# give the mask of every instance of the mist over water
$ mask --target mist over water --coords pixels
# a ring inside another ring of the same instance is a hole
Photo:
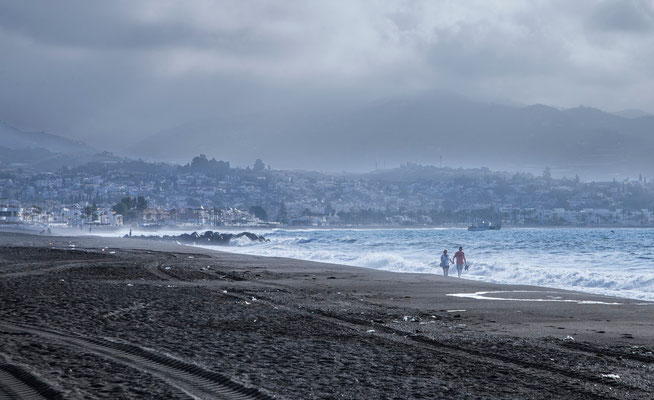
[[[503,229],[499,231],[471,232],[461,229],[316,229],[312,230],[274,230],[262,233],[271,241],[267,243],[253,243],[248,240],[234,241],[230,246],[218,249],[244,254],[289,257],[307,260],[328,262],[398,272],[443,274],[437,262],[444,248],[452,254],[462,245],[471,266],[463,278],[498,283],[527,284],[646,300],[654,300],[654,229]]]

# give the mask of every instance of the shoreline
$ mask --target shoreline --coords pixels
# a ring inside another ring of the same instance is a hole
[[[431,275],[393,272],[275,257],[251,256],[137,239],[0,234],[0,359],[37,377],[44,384],[68,398],[182,398],[188,393],[200,397],[226,381],[228,389],[251,393],[249,398],[487,398],[597,398],[636,399],[654,396],[650,378],[654,370],[654,303],[524,285],[503,285]],[[222,376],[207,387],[201,376]],[[496,300],[470,297],[480,291]],[[179,379],[181,369],[187,370],[187,380]]]
[[[11,232],[32,233],[53,228],[62,232],[59,236],[67,236],[68,233],[73,234],[84,231],[85,236],[93,236],[93,232],[119,232],[133,230],[155,234],[159,231],[176,231],[190,233],[194,231],[198,232],[209,231],[219,232],[248,231],[272,231],[276,230],[289,231],[323,231],[332,230],[337,231],[341,230],[364,231],[389,230],[467,230],[469,224],[423,226],[425,225],[409,226],[374,225],[330,226],[228,226],[174,225],[158,227],[146,227],[125,225],[118,227],[99,226],[91,225],[94,229],[88,235],[88,230],[77,227],[40,225],[36,224],[0,224],[0,232]],[[618,226],[612,225],[586,225],[582,226],[560,225],[502,225],[502,229],[520,230],[541,229],[545,230],[554,229],[570,230],[574,229],[625,230],[633,229],[638,230],[654,229],[654,225],[649,226],[635,225],[622,225]]]
[[[146,251],[196,254],[226,259],[262,263],[270,262],[277,263],[284,261],[292,265],[313,269],[333,268],[346,271],[350,270],[358,273],[368,274],[374,277],[378,275],[387,275],[395,278],[388,278],[400,282],[428,279],[437,281],[442,280],[452,283],[453,287],[480,288],[492,292],[502,292],[504,288],[508,292],[518,290],[525,291],[566,293],[589,299],[606,299],[608,303],[612,303],[654,306],[654,301],[595,293],[545,286],[489,282],[480,280],[454,277],[444,277],[441,273],[419,272],[401,272],[337,263],[280,256],[257,255],[235,252],[227,250],[228,246],[215,246],[215,247],[156,241],[137,238],[127,239],[89,235],[79,236],[50,236],[35,234],[22,234],[19,240],[7,236],[5,232],[0,232],[0,246],[14,246],[9,243],[15,243],[22,246],[42,247],[46,246],[68,250],[87,251],[98,251],[102,248],[120,250],[142,250]],[[447,296],[452,296],[458,293],[448,293]],[[471,296],[477,292],[471,292]]]
[[[376,267],[357,265],[344,260],[311,259],[297,255],[255,254],[247,251],[250,247],[241,248],[241,246],[197,244],[182,243],[181,245],[193,248],[249,256],[272,257],[289,257],[300,261],[333,264],[398,273],[402,274],[409,273],[432,275],[442,275],[440,269],[436,267],[428,271],[405,271],[389,269],[381,269]],[[527,283],[531,285],[558,290],[567,290],[590,294],[619,298],[627,298],[633,300],[647,302],[654,302],[654,300],[635,293],[630,297],[625,297],[616,290],[612,291],[602,287],[582,287],[578,288],[567,285],[557,285],[553,281],[551,285],[535,283]],[[84,233],[78,236],[74,230],[71,235],[66,235],[55,232],[52,237],[89,238],[114,239],[123,239],[123,235],[109,236],[97,235],[93,233]],[[471,275],[465,275],[461,278],[476,282],[483,282],[501,285],[512,285],[517,283],[503,281],[499,279],[487,279],[487,276]],[[320,228],[318,229],[296,229],[297,232],[308,231],[346,231],[352,229],[342,229]],[[144,240],[138,236],[151,234],[156,236],[158,232],[137,232],[134,237],[128,240]],[[48,237],[47,234],[32,232],[19,232],[25,234]],[[362,231],[381,230],[385,229],[359,229]],[[189,233],[185,229],[174,233]],[[540,228],[509,228],[514,229],[542,229]],[[441,229],[439,228],[424,228],[423,230]],[[223,232],[242,232],[238,230]],[[0,228],[0,234],[4,232]],[[174,241],[168,243],[174,245]]]

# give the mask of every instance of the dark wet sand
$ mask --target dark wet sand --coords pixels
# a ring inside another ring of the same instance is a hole
[[[321,398],[397,399],[418,398],[480,398],[648,399],[654,397],[654,306],[650,303],[528,286],[496,285],[425,274],[402,274],[288,259],[245,256],[144,240],[52,237],[0,233],[0,394],[32,391],[42,398],[272,398],[302,399]],[[473,292],[526,291],[486,294],[496,298],[540,299],[545,301],[483,300],[448,295]]]

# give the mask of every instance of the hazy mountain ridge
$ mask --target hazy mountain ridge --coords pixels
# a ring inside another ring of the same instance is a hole
[[[407,161],[438,164],[442,155],[447,166],[487,167],[518,170],[522,164],[539,168],[548,166],[562,170],[585,172],[595,169],[602,174],[615,173],[654,172],[648,156],[654,148],[654,116],[627,118],[588,107],[562,109],[541,105],[517,107],[473,101],[464,97],[431,93],[424,95],[395,99],[337,113],[327,111],[308,113],[301,109],[264,116],[258,115],[210,119],[193,124],[193,129],[175,128],[154,136],[134,147],[134,152],[140,155],[168,159],[188,158],[201,150],[208,155],[243,163],[259,158],[282,168],[297,168],[337,170],[371,170],[377,163],[388,162],[391,166]],[[233,160],[232,154],[249,154],[249,159]]]
[[[37,148],[44,149],[52,153],[63,153],[67,154],[78,153],[89,153],[95,151],[92,147],[83,142],[74,140],[44,132],[26,132],[10,125],[3,121],[0,121],[0,146],[12,149],[22,149]]]
[[[63,166],[72,167],[82,165],[91,162],[114,162],[121,159],[108,152],[99,153],[96,149],[82,142],[43,132],[25,132],[0,120],[0,165],[14,165],[38,171],[53,171]]]
[[[614,112],[613,114],[616,115],[626,118],[634,118],[649,117],[653,115],[651,114],[639,109],[625,109],[623,110]]]
[[[486,167],[505,170],[538,171],[548,166],[569,176],[598,174],[629,175],[654,173],[649,157],[654,149],[654,116],[628,118],[588,107],[561,109],[541,104],[519,107],[473,101],[462,96],[437,93],[381,101],[358,107],[324,108],[285,108],[246,115],[225,115],[196,121],[158,133],[129,147],[126,155],[154,160],[181,162],[201,153],[241,165],[249,165],[258,157],[275,168],[340,171],[363,171],[410,162],[439,165],[442,157],[445,166]],[[0,121],[0,161],[7,163],[25,162],[42,170],[63,165],[80,165],[80,161],[94,161],[95,150],[84,143],[42,132],[24,132]],[[24,160],[17,160],[11,149],[27,154]],[[39,149],[36,159],[30,160],[28,149]],[[109,162],[112,156],[100,158]]]

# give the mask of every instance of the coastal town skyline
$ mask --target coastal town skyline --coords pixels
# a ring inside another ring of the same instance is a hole
[[[349,226],[458,226],[485,220],[508,226],[608,226],[615,227],[654,226],[654,182],[642,173],[633,179],[594,181],[583,181],[578,176],[555,178],[548,167],[539,174],[493,171],[487,168],[465,169],[405,163],[398,168],[379,169],[364,173],[329,173],[273,169],[259,159],[251,166],[233,168],[228,161],[220,161],[201,155],[184,165],[123,159],[105,153],[105,159],[70,168],[63,166],[54,171],[42,171],[19,168],[3,168],[0,175],[0,212],[12,218],[0,218],[0,222],[33,224],[37,226],[139,226],[154,227],[193,225],[202,227],[233,226],[267,227],[284,226],[340,227]]]

